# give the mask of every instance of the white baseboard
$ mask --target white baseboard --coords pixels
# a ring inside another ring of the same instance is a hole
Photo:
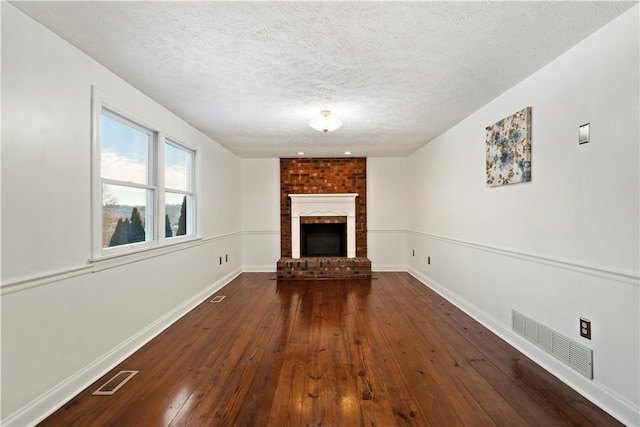
[[[54,387],[6,418],[1,421],[1,426],[31,426],[40,422],[98,379],[162,332],[198,305],[208,296],[220,289],[227,284],[241,273],[241,269],[239,268],[209,286],[149,325],[98,359]]]
[[[276,272],[276,264],[275,262],[271,265],[245,265],[242,267],[242,271],[245,272]]]
[[[640,426],[640,408],[596,381],[587,379],[583,377],[513,331],[511,328],[456,294],[451,292],[445,287],[412,267],[408,267],[408,272],[425,285],[459,308],[487,328],[569,386],[624,424],[630,426]]]
[[[372,272],[407,272],[407,265],[396,265],[388,264],[390,265],[378,264],[372,263]]]

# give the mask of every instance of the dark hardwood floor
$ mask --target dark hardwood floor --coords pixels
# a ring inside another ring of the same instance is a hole
[[[40,424],[44,426],[474,426],[595,426],[622,425],[406,273],[375,273],[373,280],[277,282],[270,273],[244,273],[216,294],[227,296],[221,303],[208,303],[210,298]],[[140,372],[112,396],[91,396],[93,391],[122,369]]]

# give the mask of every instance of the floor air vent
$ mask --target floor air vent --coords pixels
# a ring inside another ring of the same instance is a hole
[[[210,300],[211,303],[218,303],[222,301],[225,297],[226,296],[217,296]]]
[[[121,371],[113,377],[98,389],[91,394],[93,395],[113,395],[117,391],[135,375],[139,371]]]
[[[593,366],[592,361],[593,355],[593,351],[573,341],[512,309],[512,329],[576,370],[588,378],[593,380]]]

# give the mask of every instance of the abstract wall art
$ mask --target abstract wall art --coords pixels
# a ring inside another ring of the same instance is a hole
[[[531,180],[531,107],[527,107],[486,128],[486,182],[489,187],[522,182],[527,182]]]

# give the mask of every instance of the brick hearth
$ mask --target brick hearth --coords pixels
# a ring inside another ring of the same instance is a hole
[[[371,278],[371,263],[369,259],[365,257],[348,258],[344,257],[306,257],[302,258],[281,258],[277,263],[277,279],[298,279],[349,278]]]

